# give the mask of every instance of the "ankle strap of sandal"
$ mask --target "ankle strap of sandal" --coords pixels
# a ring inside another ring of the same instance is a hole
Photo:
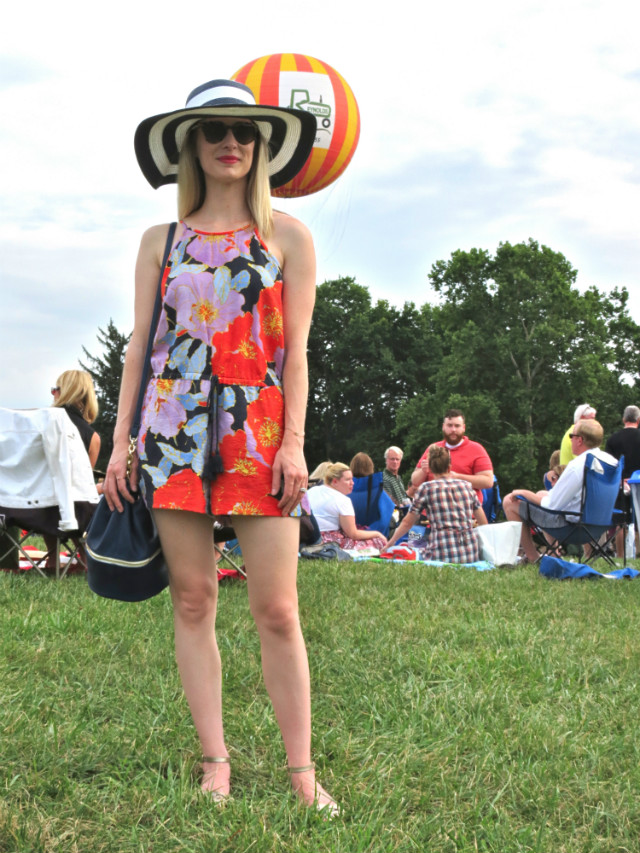
[[[296,774],[306,772],[315,769],[315,762],[313,762],[304,766],[294,767],[288,766],[288,770],[289,774]]]

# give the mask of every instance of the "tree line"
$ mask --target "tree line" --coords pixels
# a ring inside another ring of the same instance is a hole
[[[503,493],[516,486],[538,488],[552,451],[557,448],[579,402],[594,405],[607,434],[621,426],[620,417],[625,405],[636,403],[640,370],[640,327],[629,315],[628,292],[622,288],[605,293],[592,286],[581,292],[575,285],[577,272],[563,255],[531,240],[519,244],[501,243],[493,255],[484,250],[455,251],[449,260],[435,262],[428,277],[439,301],[418,306],[408,301],[399,309],[385,300],[372,301],[368,289],[349,276],[319,284],[309,343],[309,397],[305,445],[309,469],[326,459],[348,462],[357,451],[367,452],[381,469],[385,447],[395,443],[406,451],[402,470],[406,477],[429,442],[440,438],[443,412],[452,407],[465,411],[468,436],[483,443],[490,455]],[[117,393],[127,338],[111,323],[97,336],[104,350],[102,357],[84,353],[98,392],[102,412],[97,427],[104,441],[100,464],[107,464],[117,404]]]

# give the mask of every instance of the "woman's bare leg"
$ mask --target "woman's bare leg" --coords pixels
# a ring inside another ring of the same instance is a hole
[[[299,534],[299,522],[293,518],[235,517],[233,522],[246,566],[250,608],[260,636],[264,679],[283,738],[289,767],[305,767],[311,763],[311,714],[309,669],[307,655],[298,615],[297,577]],[[293,790],[307,805],[330,806],[334,800],[316,783],[314,769],[292,775]]]
[[[182,683],[204,755],[221,758],[228,757],[223,735],[221,662],[215,635],[215,622],[218,590],[212,522],[210,518],[196,513],[170,510],[154,510],[154,515],[170,574],[170,589],[173,603],[176,658]],[[203,791],[217,791],[221,796],[229,793],[230,768],[227,763],[204,763]]]

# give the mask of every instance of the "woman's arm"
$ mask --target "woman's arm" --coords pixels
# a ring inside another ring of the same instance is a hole
[[[485,525],[488,523],[485,512],[481,506],[477,508],[473,511],[474,517],[478,525]]]
[[[420,514],[410,510],[406,514],[397,527],[387,544],[387,548],[391,547],[408,532],[411,528],[419,519]]]
[[[354,540],[361,541],[377,538],[383,540],[386,546],[387,540],[385,536],[377,531],[373,530],[361,530],[356,527],[355,516],[349,515],[350,516],[339,515],[340,528],[345,535]]]
[[[94,432],[91,438],[88,453],[89,458],[92,469],[94,468],[97,462],[99,456],[101,444],[101,440],[100,435],[96,432]]]
[[[283,496],[278,505],[285,517],[296,508],[301,496],[300,489],[307,486],[307,469],[303,451],[305,422],[308,390],[307,342],[315,298],[316,272],[315,253],[311,236],[307,228],[296,219],[274,212],[274,243],[281,253],[283,277],[283,314],[285,353],[282,379],[285,408],[283,440],[274,461],[271,493],[276,495],[284,478]]]
[[[133,503],[134,498],[130,490],[136,491],[138,483],[138,473],[135,459],[130,479],[126,481],[126,467],[129,444],[129,434],[135,412],[145,354],[168,227],[167,225],[158,225],[149,229],[143,234],[136,264],[135,277],[134,329],[126,352],[120,391],[116,424],[114,431],[113,450],[107,469],[103,490],[109,507],[122,511],[121,498]]]

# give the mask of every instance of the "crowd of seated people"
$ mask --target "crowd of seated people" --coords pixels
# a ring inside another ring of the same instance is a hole
[[[446,447],[432,446],[427,454],[431,478],[420,486],[409,511],[399,524],[388,544],[389,549],[410,530],[420,517],[421,512],[425,511],[429,521],[430,533],[423,553],[424,559],[457,563],[470,563],[479,560],[479,545],[473,530],[476,525],[485,525],[487,520],[475,490],[469,482],[452,473],[450,452]]]
[[[566,525],[565,517],[558,514],[554,515],[553,511],[569,512],[573,510],[578,511],[581,505],[585,462],[587,451],[603,462],[615,465],[617,461],[612,455],[600,449],[604,435],[603,427],[593,418],[577,420],[569,436],[573,456],[551,489],[534,492],[524,489],[516,489],[504,498],[503,507],[507,520],[522,521],[521,546],[524,558],[531,563],[536,563],[539,553],[532,537],[529,521],[546,529],[560,528]],[[553,545],[554,541],[551,535],[545,534],[549,543]],[[525,502],[519,498],[526,498]]]
[[[411,476],[407,491],[399,474],[403,454],[400,448],[391,445],[384,453],[383,487],[401,513],[407,513],[390,537],[387,548],[391,547],[406,534],[420,516],[428,516],[431,535],[427,543],[427,558],[452,562],[472,562],[478,558],[477,538],[469,533],[474,525],[487,523],[481,508],[481,490],[493,484],[493,465],[483,446],[467,438],[464,414],[458,410],[448,410],[443,418],[443,439],[427,448]],[[507,520],[522,520],[520,494],[546,508],[567,510],[579,504],[581,498],[583,455],[588,450],[610,463],[624,455],[626,462],[623,474],[626,498],[621,490],[620,507],[629,511],[629,492],[626,481],[632,472],[640,468],[640,407],[628,406],[623,413],[623,428],[609,438],[605,452],[599,449],[603,439],[603,429],[595,419],[596,409],[586,403],[576,407],[573,424],[562,438],[561,448],[552,453],[543,479],[544,490],[537,493],[519,489],[504,497],[503,506]],[[374,462],[368,454],[359,451],[351,460],[349,467],[341,463],[324,462],[310,475],[309,483],[323,483],[319,491],[311,489],[309,503],[318,520],[323,540],[340,542],[343,547],[381,547],[382,538],[377,532],[358,529],[349,496],[353,487],[353,477],[367,477],[375,472]],[[522,555],[529,561],[537,560],[538,552],[525,522],[522,535]],[[621,555],[621,532],[616,545]]]
[[[458,485],[453,487],[438,485],[431,489],[420,490],[421,499],[439,493],[450,496],[442,501],[456,517],[462,518],[456,540],[460,548],[442,548],[437,535],[431,543],[431,559],[453,560],[454,550],[458,561],[468,562],[477,559],[477,544],[467,542],[467,530],[477,522],[475,516],[476,508],[481,509],[481,489],[493,485],[493,468],[488,455],[482,446],[465,435],[466,428],[464,414],[458,410],[453,409],[446,412],[443,422],[443,440],[432,446],[447,451],[448,468],[436,474],[430,470],[429,462],[431,446],[427,448],[411,479],[411,492],[406,491],[399,472],[403,454],[399,447],[391,446],[384,452],[385,468],[383,475],[383,488],[403,515],[411,505],[410,493],[415,494],[422,485],[447,480],[456,481]],[[387,540],[377,532],[359,529],[355,522],[355,512],[349,498],[353,488],[353,477],[368,477],[376,471],[373,461],[365,452],[358,452],[352,459],[349,467],[340,463],[323,462],[311,473],[309,480],[310,486],[323,477],[324,488],[316,485],[309,490],[309,503],[318,523],[324,541],[337,541],[343,548],[368,547],[384,548]],[[400,534],[394,533],[394,542],[415,523],[415,512],[410,512]],[[468,492],[475,496],[469,508],[465,502]],[[417,513],[427,510],[429,503],[426,499]],[[455,469],[451,462],[455,451]],[[454,506],[456,500],[460,500],[460,507]],[[412,510],[418,506],[414,501]]]

